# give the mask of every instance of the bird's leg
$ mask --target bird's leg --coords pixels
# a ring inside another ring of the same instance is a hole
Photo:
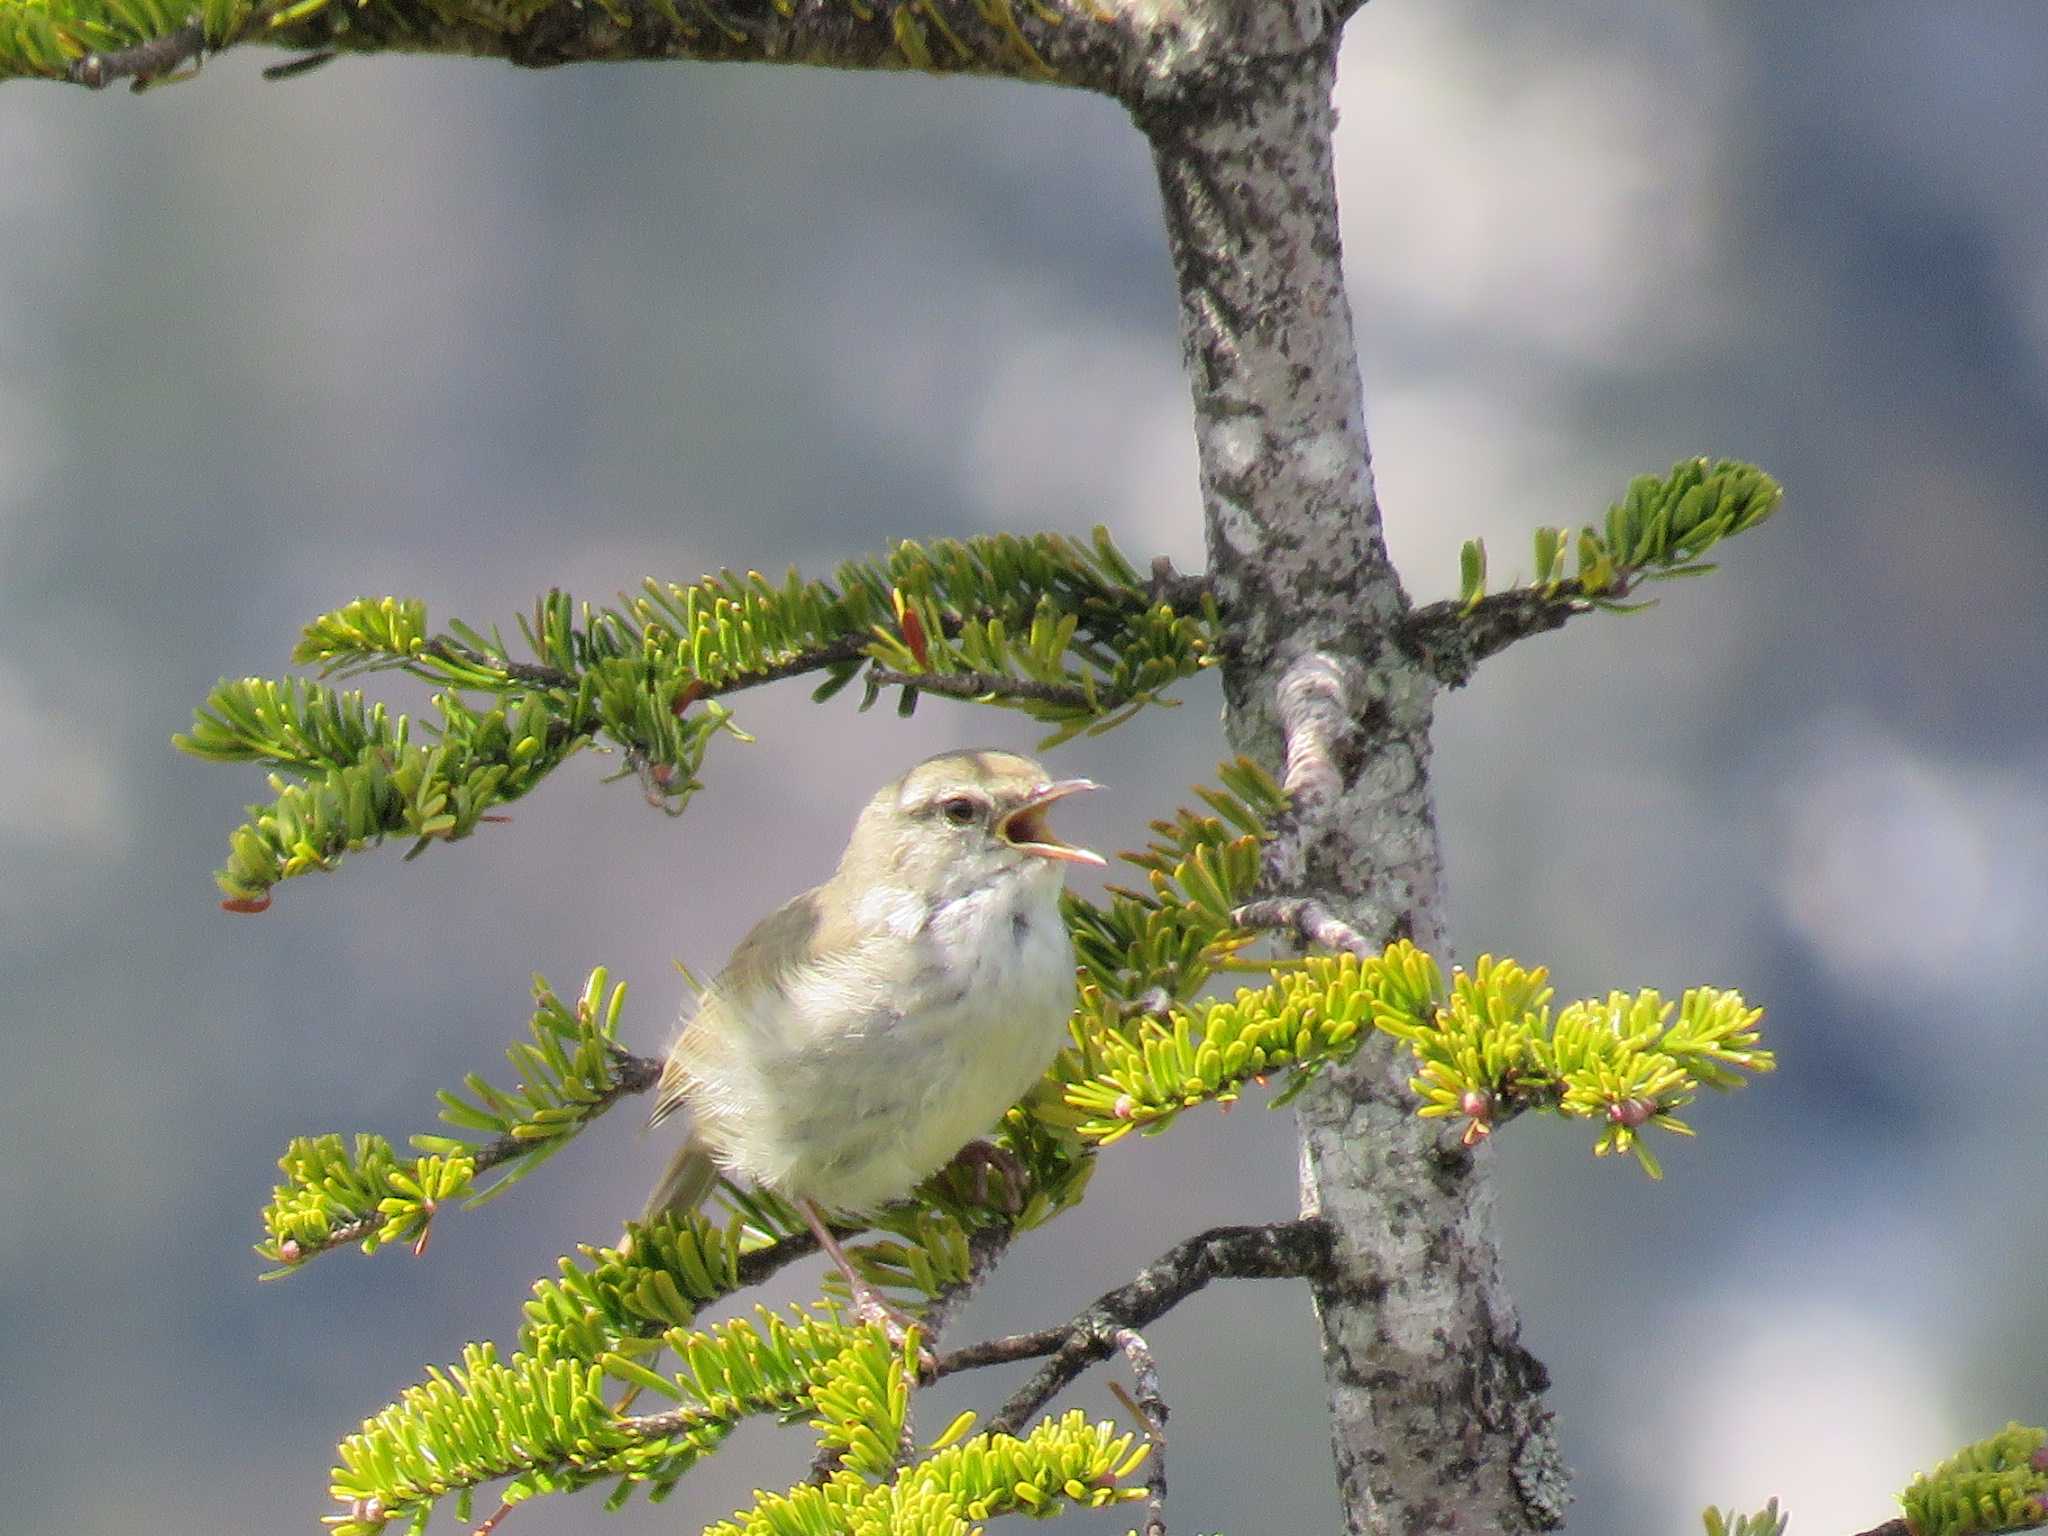
[[[839,1268],[848,1282],[856,1315],[863,1322],[880,1322],[895,1342],[900,1344],[917,1321],[888,1302],[862,1276],[831,1232],[822,1212],[810,1201],[806,1199],[794,1202],[825,1252]]]
[[[1001,1176],[1004,1188],[1001,1210],[1013,1216],[1022,1211],[1030,1181],[1028,1170],[1020,1158],[1008,1149],[988,1140],[978,1139],[964,1145],[951,1161],[954,1166],[972,1169],[974,1173],[976,1204],[989,1204],[989,1173],[991,1168]]]

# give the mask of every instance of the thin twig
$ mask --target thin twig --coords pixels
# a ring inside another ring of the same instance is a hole
[[[917,1320],[921,1335],[921,1351],[927,1361],[952,1317],[978,1289],[1006,1253],[1017,1234],[1008,1219],[1001,1219],[972,1233],[969,1238],[969,1262],[965,1278],[936,1292]],[[811,1466],[809,1481],[822,1486],[843,1464],[846,1450],[821,1444]],[[916,1450],[913,1417],[906,1413],[896,1457],[897,1467],[906,1466]]]
[[[862,659],[871,640],[867,636],[850,635],[756,668],[715,685],[694,684],[693,699],[716,698]],[[425,644],[423,652],[461,664],[501,672],[510,680],[545,688],[574,689],[578,684],[578,674],[546,664],[523,662],[482,653],[442,636]]]
[[[341,55],[332,50],[320,50],[263,69],[260,76],[267,82],[277,83],[300,77],[332,62]]]
[[[1333,1235],[1324,1221],[1310,1218],[1267,1226],[1216,1228],[1178,1243],[1122,1287],[1108,1292],[1066,1325],[974,1344],[939,1356],[933,1374],[938,1377],[1015,1360],[1048,1357],[1044,1366],[1008,1400],[987,1427],[993,1432],[1013,1434],[1089,1366],[1118,1352],[1117,1332],[1148,1325],[1213,1280],[1227,1278],[1301,1278],[1325,1272],[1331,1261]]]
[[[1162,555],[1152,561],[1149,596],[1153,605],[1163,603],[1179,611],[1197,610],[1214,590],[1210,581],[1205,575],[1186,575],[1179,572],[1170,557]]]
[[[966,1277],[961,1281],[941,1289],[927,1306],[921,1320],[928,1345],[935,1345],[955,1314],[975,1293],[1001,1260],[1017,1234],[1009,1219],[1001,1219],[972,1233],[969,1239],[969,1263]]]
[[[1118,1009],[1120,1016],[1127,1019],[1145,1017],[1164,1020],[1170,1019],[1174,1003],[1173,995],[1165,987],[1154,985],[1137,995],[1120,1003]],[[1265,967],[1260,965],[1259,970],[1263,971]]]
[[[459,644],[445,637],[437,637],[421,646],[421,653],[459,664],[503,673],[509,680],[545,688],[574,689],[579,681],[576,674],[547,664],[523,662],[504,657],[492,656]]]
[[[877,666],[869,675],[878,686],[900,686],[945,697],[970,700],[993,696],[1018,698],[1104,712],[1120,707],[1129,700],[1099,691],[1093,695],[1077,686],[982,672],[906,673]]]
[[[169,33],[122,49],[88,53],[73,61],[66,72],[70,82],[98,90],[119,79],[132,78],[138,89],[153,79],[172,72],[189,60],[199,60],[206,42],[203,26],[196,17]]]
[[[1475,604],[1446,599],[1414,610],[1398,625],[1396,641],[1448,688],[1466,685],[1482,661],[1522,639],[1562,628],[1572,617],[1595,611],[1600,604],[1623,601],[1638,583],[1639,572],[1629,569],[1617,571],[1609,587],[1589,596],[1576,577],[1550,588],[1525,586],[1482,597]]]
[[[1130,1364],[1136,1388],[1135,1399],[1116,1382],[1110,1388],[1145,1426],[1150,1447],[1147,1477],[1147,1516],[1142,1536],[1167,1536],[1165,1505],[1167,1490],[1165,1425],[1170,1413],[1160,1390],[1156,1363],[1143,1336],[1131,1328],[1117,1330],[1113,1340]]]
[[[782,661],[758,669],[707,690],[704,697],[717,697],[862,659],[871,640],[868,636],[847,636],[839,640],[794,655]]]
[[[1352,953],[1363,959],[1381,952],[1363,932],[1338,917],[1327,905],[1313,898],[1277,897],[1256,900],[1234,910],[1232,920],[1243,928],[1280,930],[1298,935],[1304,943],[1329,950]]]
[[[1158,1318],[1216,1278],[1305,1278],[1326,1272],[1332,1260],[1333,1232],[1321,1219],[1307,1218],[1268,1226],[1217,1228],[1187,1239],[1064,1326],[974,1344],[937,1357],[927,1381],[988,1365],[1050,1356],[1044,1368],[988,1424],[992,1433],[1014,1434],[1055,1395],[1094,1363],[1123,1351],[1139,1375],[1138,1416],[1150,1425],[1158,1446],[1166,1414],[1146,1350],[1143,1369],[1123,1336]],[[943,1328],[947,1312],[974,1289],[1005,1252],[1014,1234],[1005,1223],[974,1234],[968,1279],[938,1296],[926,1322]],[[642,1442],[680,1435],[716,1419],[702,1407],[683,1406],[657,1414],[620,1418],[615,1427]],[[756,1284],[776,1267],[817,1247],[815,1239],[804,1233],[741,1259],[741,1285]],[[1164,1497],[1163,1469],[1155,1468],[1160,1499]],[[770,1268],[759,1261],[775,1253],[779,1262]]]
[[[660,1061],[613,1048],[616,1077],[612,1085],[588,1107],[583,1124],[602,1115],[623,1098],[649,1091],[659,1080],[664,1066]],[[297,1265],[321,1254],[364,1239],[383,1227],[386,1218],[375,1211],[332,1227],[322,1239],[300,1242],[288,1262]],[[508,1132],[477,1148],[473,1154],[473,1175],[480,1175],[502,1164],[543,1148],[548,1142],[518,1137]]]

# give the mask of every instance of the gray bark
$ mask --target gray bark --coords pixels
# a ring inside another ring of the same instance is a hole
[[[1268,864],[1270,894],[1319,901],[1378,945],[1404,935],[1441,957],[1446,949],[1440,854],[1427,768],[1436,679],[1392,639],[1409,606],[1380,534],[1350,313],[1342,279],[1332,156],[1335,39],[1319,6],[1261,12],[1268,35],[1217,39],[1218,68],[1137,117],[1153,143],[1180,290],[1183,349],[1194,400],[1211,575],[1232,624],[1234,647],[1225,667],[1228,732],[1236,746],[1284,773],[1297,807]],[[1518,1345],[1515,1312],[1500,1275],[1487,1156],[1438,1146],[1437,1133],[1412,1113],[1402,1056],[1386,1041],[1318,1081],[1300,1100],[1303,1212],[1331,1220],[1338,1235],[1335,1268],[1314,1286],[1331,1398],[1333,1443],[1348,1532],[1386,1536],[1428,1531],[1527,1531],[1561,1524],[1565,1479],[1541,1397],[1543,1368]]]

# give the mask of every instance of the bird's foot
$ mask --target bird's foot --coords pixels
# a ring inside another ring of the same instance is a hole
[[[853,1310],[858,1321],[881,1326],[894,1346],[901,1350],[913,1329],[923,1330],[920,1321],[892,1304],[863,1280],[854,1281],[852,1292]],[[935,1373],[936,1357],[924,1340],[921,1330],[918,1348],[917,1369],[920,1380],[931,1380]]]
[[[978,1139],[967,1144],[952,1158],[952,1166],[973,1171],[976,1204],[990,1204],[990,1170],[1000,1174],[1003,1186],[1003,1197],[999,1207],[1006,1214],[1014,1216],[1023,1210],[1030,1183],[1029,1171],[1021,1160],[1010,1150],[990,1141]]]
[[[845,1278],[856,1319],[861,1322],[880,1324],[894,1345],[899,1349],[907,1342],[910,1330],[919,1326],[919,1321],[888,1302],[862,1274],[833,1234],[829,1224],[814,1202],[804,1199],[797,1202],[798,1208],[824,1251]],[[936,1373],[936,1357],[921,1339],[918,1352],[918,1372],[920,1380],[930,1380]]]

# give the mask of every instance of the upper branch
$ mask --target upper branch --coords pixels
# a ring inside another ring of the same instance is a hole
[[[207,45],[203,26],[195,19],[165,34],[107,52],[86,53],[72,60],[65,72],[65,79],[97,91],[121,79],[131,79],[138,91],[154,80],[174,73],[189,61],[197,61]]]
[[[328,4],[280,34],[292,45],[363,51],[406,50],[503,57],[527,67],[593,61],[672,59],[795,63],[835,67],[981,74],[1117,91],[1137,49],[1139,24],[1128,12],[1059,0],[976,4],[969,0],[930,0],[869,4],[846,0],[611,0],[600,6],[557,0],[513,12],[484,3],[432,4],[425,0],[375,0],[366,8]]]
[[[220,0],[166,32],[144,30],[160,12],[102,0],[0,0],[0,76],[41,76],[97,88],[126,77],[140,88],[206,56],[249,41],[324,53],[415,52],[501,58],[530,68],[591,61],[688,59],[971,74],[1082,87],[1132,101],[1151,93],[1206,30],[1189,16],[1200,7],[1159,8],[1127,0],[601,0],[535,0],[510,6],[494,0],[310,0],[284,5]]]
[[[868,675],[876,686],[893,686],[963,700],[1017,698],[1081,709],[1095,709],[1102,701],[1081,687],[992,673],[907,673],[876,665]],[[1114,708],[1127,701],[1119,699],[1110,701]]]
[[[699,770],[714,739],[738,732],[722,699],[741,690],[821,672],[820,700],[849,685],[867,667],[864,708],[887,686],[900,687],[906,712],[926,692],[1005,706],[1053,728],[1052,741],[1112,726],[1210,663],[1219,622],[1214,597],[1197,582],[1145,580],[1101,530],[1087,543],[1053,535],[900,544],[880,559],[847,561],[832,582],[725,572],[688,585],[652,582],[610,607],[576,603],[559,590],[544,595],[520,624],[533,659],[513,659],[503,638],[455,622],[445,634],[429,630],[424,603],[403,598],[358,599],[313,621],[293,651],[293,661],[342,676],[397,668],[439,686],[426,718],[394,717],[361,694],[302,680],[228,679],[216,687],[177,746],[207,759],[268,764],[277,798],[232,836],[229,864],[216,876],[232,911],[262,911],[281,880],[336,866],[345,855],[395,835],[412,837],[415,851],[467,836],[585,746],[614,749],[653,805],[677,813],[701,785]]]

